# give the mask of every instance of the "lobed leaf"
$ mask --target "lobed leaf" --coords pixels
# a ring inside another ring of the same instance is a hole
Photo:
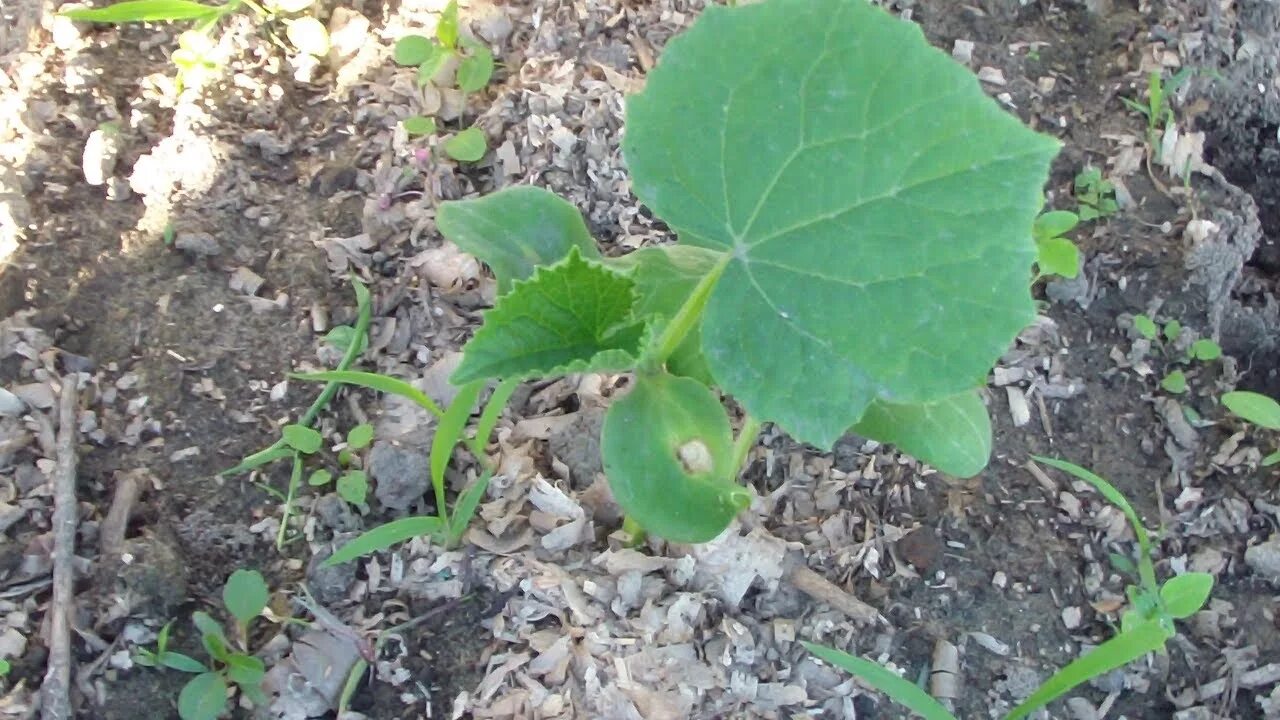
[[[879,664],[829,647],[802,641],[802,645],[811,653],[823,660],[852,674],[864,682],[915,713],[928,720],[955,720],[955,716],[939,702],[919,687]]]
[[[964,478],[978,474],[988,464],[992,446],[992,430],[986,407],[976,389],[934,403],[918,405],[894,405],[878,401],[872,403],[860,421],[851,428],[852,432],[871,439],[895,445],[900,449],[946,473]]]
[[[1233,391],[1223,395],[1221,399],[1223,405],[1234,414],[1251,423],[1270,430],[1280,430],[1280,403],[1265,395],[1248,391]]]
[[[326,567],[348,562],[362,556],[387,549],[401,542],[420,536],[437,536],[445,529],[440,518],[433,516],[414,516],[400,519],[384,524],[366,532],[346,543],[322,563]]]
[[[88,9],[77,9],[60,13],[75,21],[114,23],[191,20],[211,19],[224,10],[219,6],[210,6],[188,0],[126,0],[104,8]]]
[[[599,264],[585,260],[574,247],[564,261],[538,269],[530,279],[519,283],[484,314],[483,324],[464,348],[464,358],[450,380],[457,385],[487,378],[524,378],[582,372],[629,369],[635,362],[645,327],[631,317],[635,296],[634,281]]]
[[[624,149],[638,197],[678,232],[680,242],[732,254],[732,259],[710,298],[702,322],[702,345],[714,379],[755,417],[777,423],[799,439],[828,449],[878,399],[903,405],[932,402],[970,389],[1035,315],[1026,277],[1036,254],[1030,233],[1057,141],[1029,130],[986,95],[971,72],[928,44],[920,30],[861,0],[773,0],[735,8],[709,6],[689,30],[671,41],[641,93],[629,99]]]
[[[601,435],[602,462],[615,498],[627,515],[649,533],[675,542],[692,543],[709,541],[724,531],[735,516],[751,502],[752,492],[735,482],[737,468],[734,462],[732,428],[718,397],[706,386],[692,379],[670,375],[637,375],[632,389],[608,408]]]

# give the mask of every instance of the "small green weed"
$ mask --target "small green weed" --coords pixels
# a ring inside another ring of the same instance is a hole
[[[265,674],[264,662],[247,651],[247,636],[250,623],[268,606],[269,590],[262,576],[257,571],[238,569],[230,576],[224,586],[223,601],[234,622],[230,639],[222,625],[206,612],[198,611],[192,614],[192,621],[199,633],[204,648],[210,659],[208,664],[186,655],[168,649],[172,621],[166,624],[159,633],[155,651],[138,647],[133,658],[135,663],[144,667],[167,668],[196,675],[181,690],[178,701],[179,714],[182,720],[215,720],[225,711],[230,701],[228,691],[231,683],[257,705],[264,705],[266,699],[260,687]]]
[[[1086,167],[1074,178],[1074,193],[1079,205],[1079,219],[1086,221],[1109,217],[1118,211],[1114,185],[1102,177],[1101,170],[1095,167]]]
[[[1185,66],[1165,82],[1159,69],[1151,71],[1148,77],[1147,97],[1144,102],[1128,98],[1120,98],[1129,109],[1144,115],[1147,123],[1146,132],[1146,140],[1151,153],[1158,161],[1164,130],[1176,122],[1175,115],[1168,99],[1188,80],[1193,76],[1195,69]]]
[[[1033,237],[1037,246],[1036,281],[1048,275],[1055,275],[1070,279],[1077,277],[1079,272],[1080,258],[1079,250],[1075,243],[1063,236],[1074,229],[1080,222],[1080,216],[1070,211],[1051,211],[1043,213],[1037,217],[1033,226]]]
[[[1160,350],[1166,359],[1174,368],[1165,374],[1160,383],[1162,389],[1172,394],[1182,394],[1188,390],[1188,379],[1184,370],[1177,366],[1188,367],[1197,362],[1209,362],[1220,358],[1222,354],[1220,346],[1210,338],[1199,338],[1192,341],[1179,343],[1184,336],[1184,326],[1176,319],[1167,321],[1162,326],[1145,314],[1137,314],[1132,319],[1134,330],[1143,338],[1151,342],[1153,347]]]
[[[451,0],[442,13],[436,27],[436,35],[434,39],[421,35],[407,35],[399,39],[394,47],[393,58],[398,65],[418,68],[417,83],[420,87],[434,81],[444,67],[454,58],[458,60],[454,81],[457,88],[466,93],[479,92],[489,83],[495,68],[494,55],[485,44],[460,32],[457,0]],[[442,148],[449,157],[462,162],[475,162],[484,156],[487,146],[483,132],[477,128],[468,128],[447,139]],[[410,136],[432,135],[438,130],[435,119],[420,114],[405,119],[402,124]]]
[[[289,44],[302,53],[320,57],[329,51],[328,29],[314,17],[297,15],[310,7],[315,0],[283,0],[261,4],[252,0],[230,0],[220,5],[208,5],[188,0],[126,0],[103,8],[70,10],[60,14],[76,21],[116,24],[147,22],[194,22],[193,28],[180,34],[172,59],[178,70],[177,81],[179,92],[184,87],[201,88],[221,70],[222,63],[213,34],[224,19],[242,8],[250,8],[256,17],[271,30],[282,24]]]
[[[1187,573],[1173,577],[1161,584],[1156,579],[1149,533],[1123,494],[1101,477],[1073,463],[1035,456],[1037,461],[1062,470],[1090,484],[1106,499],[1121,510],[1132,526],[1138,539],[1139,551],[1136,563],[1122,556],[1113,556],[1113,563],[1135,570],[1140,582],[1125,589],[1132,605],[1122,616],[1120,633],[1063,668],[1005,716],[1003,720],[1018,720],[1047,705],[1081,684],[1121,667],[1153,651],[1162,651],[1166,643],[1176,635],[1174,620],[1187,618],[1200,610],[1208,600],[1213,584],[1213,576],[1206,573]],[[956,720],[951,712],[921,688],[878,664],[822,645],[807,642],[803,645],[816,656],[851,673],[900,704],[928,720]]]
[[[1233,391],[1222,396],[1222,402],[1232,413],[1245,420],[1265,429],[1275,431],[1280,430],[1280,403],[1266,395],[1249,391]],[[1265,467],[1280,463],[1280,449],[1262,458],[1261,464]]]

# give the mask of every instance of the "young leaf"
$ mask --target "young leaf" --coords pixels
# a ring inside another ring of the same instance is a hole
[[[448,544],[453,545],[459,542],[465,533],[486,490],[492,478],[492,472],[487,470],[459,496],[455,504],[450,521]]]
[[[1059,236],[1038,241],[1036,264],[1040,275],[1055,275],[1069,279],[1077,277],[1079,270],[1079,251],[1077,247],[1071,240]]]
[[[412,136],[430,135],[436,132],[437,128],[436,122],[433,118],[419,115],[406,118],[402,123],[407,133]]]
[[[356,371],[326,371],[314,373],[294,373],[289,376],[297,379],[309,381],[336,382],[364,387],[375,391],[399,395],[410,400],[438,418],[444,414],[443,410],[427,395],[407,382],[381,374]]]
[[[904,404],[928,403],[968,390],[1035,315],[1026,276],[1035,256],[1030,230],[1042,204],[1041,188],[1060,143],[1029,130],[987,96],[971,72],[928,44],[919,28],[867,3],[844,0],[775,0],[732,8],[710,5],[687,32],[671,41],[640,93],[628,99],[624,150],[637,196],[678,232],[680,242],[731,253],[732,259],[711,295],[702,320],[702,345],[715,380],[756,418],[778,423],[798,439],[829,449],[877,397]]]
[[[1199,611],[1206,603],[1214,585],[1213,574],[1199,572],[1192,572],[1176,576],[1166,581],[1160,588],[1160,596],[1169,615],[1176,619],[1187,618]]]
[[[447,48],[456,48],[459,34],[458,27],[458,7],[457,0],[450,0],[439,19],[436,28],[436,35],[441,45]]]
[[[445,472],[451,459],[454,448],[462,439],[472,411],[486,383],[482,378],[468,383],[461,387],[445,414],[439,422],[432,440],[430,452],[430,474],[439,516],[447,520],[445,493]]]
[[[1175,343],[1180,336],[1182,331],[1182,326],[1180,322],[1176,320],[1171,320],[1164,325],[1163,333],[1167,341]]]
[[[584,260],[575,248],[563,262],[540,269],[528,280],[517,283],[512,291],[500,297],[494,307],[485,313],[482,326],[464,347],[464,358],[450,380],[457,385],[484,378],[523,378],[631,368],[637,358],[644,327],[630,317],[635,298],[634,281],[597,263]]]
[[[456,54],[453,50],[433,44],[434,52],[420,64],[417,76],[417,85],[421,87],[431,83],[446,65]]]
[[[181,690],[178,700],[178,709],[182,720],[216,720],[227,704],[227,685],[221,675],[215,672],[205,672],[191,679]]]
[[[332,480],[332,473],[326,469],[316,469],[308,478],[308,485],[314,487],[318,487],[326,485]]]
[[[1280,430],[1280,403],[1269,397],[1258,393],[1247,391],[1233,391],[1222,396],[1222,402],[1231,412],[1245,420],[1261,427],[1272,430]]]
[[[1201,338],[1192,343],[1190,350],[1191,356],[1195,359],[1203,361],[1211,361],[1220,358],[1222,354],[1221,347],[1211,339]]]
[[[881,442],[894,444],[900,449],[946,473],[963,478],[971,477],[982,471],[988,463],[992,445],[992,430],[986,407],[978,391],[974,390],[933,403],[920,405],[893,405],[877,400],[870,405],[861,420],[851,428],[851,432]]]
[[[1033,226],[1033,236],[1035,240],[1041,241],[1059,237],[1075,228],[1078,224],[1080,219],[1077,214],[1069,211],[1050,211],[1037,216]]]
[[[221,7],[205,5],[187,0],[129,0],[112,4],[106,8],[88,9],[78,9],[60,13],[75,21],[114,23],[188,20],[203,20],[213,18],[221,11]]]
[[[336,491],[341,498],[354,505],[361,505],[366,502],[368,490],[368,479],[366,473],[360,470],[349,470],[340,477],[336,484]]]
[[[531,277],[536,267],[555,264],[567,257],[571,249],[577,248],[585,259],[598,259],[599,252],[577,208],[549,191],[534,187],[518,186],[505,189],[471,200],[443,202],[438,210],[437,225],[444,236],[489,266],[497,279],[499,295],[507,293],[513,282]]]
[[[462,162],[474,162],[480,160],[484,155],[487,149],[487,142],[483,131],[478,128],[472,127],[461,131],[445,141],[443,147],[447,155],[455,160]]]
[[[374,425],[367,423],[363,423],[352,428],[347,434],[347,443],[348,447],[354,450],[359,450],[365,448],[372,442],[374,435]]]
[[[215,660],[222,660],[226,655],[226,639],[221,625],[204,611],[197,611],[192,613],[192,621],[200,633],[202,642],[206,650]]]
[[[1155,323],[1151,318],[1144,314],[1138,314],[1133,317],[1133,323],[1134,327],[1140,334],[1143,337],[1150,340],[1154,340],[1158,334],[1158,329]]]
[[[418,66],[430,59],[436,51],[436,45],[428,38],[418,35],[406,35],[398,40],[393,49],[393,59],[398,65],[407,66]]]
[[[317,57],[322,57],[328,53],[330,45],[328,32],[324,24],[314,17],[301,17],[288,23],[286,30],[286,36],[291,44],[301,53]]]
[[[420,536],[437,536],[445,529],[439,517],[431,516],[417,516],[399,519],[379,526],[362,534],[339,548],[322,563],[326,567],[348,562],[362,556],[387,549],[398,543]]]
[[[223,590],[224,604],[241,625],[246,625],[260,614],[267,605],[269,598],[269,589],[261,574],[255,570],[237,569],[227,580]]]
[[[239,653],[234,653],[227,658],[227,678],[239,685],[256,686],[262,682],[265,674],[265,669],[263,661],[256,657]]]
[[[1030,697],[1007,715],[1005,720],[1019,720],[1092,678],[1103,675],[1164,646],[1166,639],[1166,633],[1157,622],[1148,621],[1118,635],[1100,645],[1084,656],[1070,663],[1038,688]]]
[[[322,437],[318,431],[300,424],[286,425],[282,430],[282,436],[287,445],[297,451],[306,454],[312,454],[318,451],[322,444]]]
[[[204,664],[184,654],[170,651],[166,651],[158,655],[158,661],[160,665],[182,672],[193,673],[202,673],[210,670]]]
[[[604,467],[615,498],[626,514],[648,532],[674,542],[690,543],[705,542],[718,536],[739,512],[751,503],[752,493],[736,482],[732,432],[727,415],[716,394],[695,380],[667,375],[640,375],[636,378],[632,389],[608,408],[602,430],[601,447]]]
[[[1168,392],[1175,394],[1181,394],[1186,392],[1188,386],[1185,374],[1180,370],[1174,370],[1167,375],[1162,379],[1160,384],[1161,388]]]
[[[356,330],[352,326],[346,325],[339,325],[332,328],[325,336],[325,340],[336,349],[344,353],[348,351],[352,342],[357,336]],[[367,344],[367,333],[359,335],[359,346],[357,350],[357,355],[363,352]]]
[[[457,72],[457,83],[460,90],[469,93],[479,91],[487,85],[494,71],[494,58],[489,48],[483,44],[464,37],[462,43],[469,53],[460,61]]]
[[[953,715],[940,703],[918,686],[903,678],[877,663],[870,661],[821,645],[802,641],[802,645],[811,653],[823,660],[850,673],[926,720],[955,720]]]

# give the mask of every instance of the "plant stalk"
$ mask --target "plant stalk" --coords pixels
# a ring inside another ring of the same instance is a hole
[[[734,444],[733,451],[733,465],[735,469],[734,476],[735,480],[742,474],[747,458],[757,439],[764,424],[749,414],[744,414],[743,426]]]
[[[663,366],[687,336],[697,325],[712,291],[732,258],[732,254],[726,252],[709,272],[702,278],[673,318],[663,329],[662,333],[641,363],[640,370],[653,373]]]

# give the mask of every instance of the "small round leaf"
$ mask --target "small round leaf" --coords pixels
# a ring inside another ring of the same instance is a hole
[[[1160,384],[1161,388],[1168,392],[1175,394],[1181,394],[1187,391],[1187,380],[1182,370],[1174,370],[1164,377]]]
[[[347,443],[350,448],[354,450],[362,449],[368,446],[371,442],[374,436],[374,428],[372,424],[364,423],[354,427],[347,433]]]
[[[1243,419],[1264,428],[1274,430],[1280,430],[1280,403],[1269,397],[1258,393],[1247,391],[1233,391],[1222,396],[1222,403],[1232,412]]]
[[[1060,237],[1051,237],[1037,242],[1037,258],[1036,262],[1040,275],[1055,275],[1069,279],[1077,277],[1079,271],[1079,251],[1077,247],[1071,240]]]
[[[488,84],[494,70],[494,58],[489,48],[475,41],[465,40],[464,44],[470,53],[460,61],[457,72],[457,83],[460,90],[469,93],[481,90]]]
[[[326,469],[316,469],[308,478],[308,485],[315,487],[327,485],[332,479],[332,473]]]
[[[282,436],[286,444],[295,450],[305,454],[313,454],[320,449],[322,442],[322,437],[319,432],[311,428],[297,424],[292,424],[284,427],[282,431]]]
[[[407,35],[398,40],[393,51],[393,58],[396,63],[403,66],[417,66],[428,60],[436,51],[436,45],[428,38],[418,35]]]
[[[368,480],[366,474],[359,470],[351,470],[339,478],[336,484],[336,489],[340,497],[350,503],[361,506],[366,501],[368,489]]]
[[[437,128],[437,124],[433,118],[419,115],[406,118],[402,123],[407,133],[412,136],[430,135],[436,132]]]
[[[243,626],[259,615],[267,605],[269,598],[269,590],[263,576],[255,570],[238,569],[228,578],[223,591],[224,604],[231,613]]]
[[[182,720],[216,720],[227,704],[227,685],[220,674],[213,672],[206,672],[192,678],[181,690],[178,700],[178,709]]]
[[[487,149],[487,143],[484,133],[478,128],[468,128],[446,140],[444,144],[444,150],[451,158],[463,162],[474,162],[480,160],[484,155]]]
[[[1202,338],[1194,341],[1190,348],[1191,355],[1195,359],[1203,361],[1209,361],[1217,359],[1221,357],[1222,353],[1221,347],[1211,339]]]

